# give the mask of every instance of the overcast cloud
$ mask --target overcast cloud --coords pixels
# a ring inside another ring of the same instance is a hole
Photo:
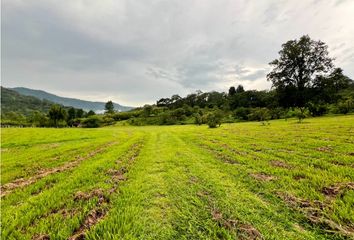
[[[276,0],[272,1],[246,0],[139,0],[2,0],[2,85],[10,87],[21,86],[44,90],[64,96],[103,101],[111,99],[121,104],[137,106],[146,103],[154,103],[157,99],[175,94],[185,95],[199,89],[203,91],[215,90],[227,91],[229,86],[241,84],[247,89],[269,89],[270,85],[265,76],[270,70],[268,63],[276,58],[282,44],[288,40],[298,38],[305,34],[316,40],[321,40],[329,45],[330,55],[336,58],[335,62],[336,66],[343,68],[346,75],[354,79],[354,0]]]

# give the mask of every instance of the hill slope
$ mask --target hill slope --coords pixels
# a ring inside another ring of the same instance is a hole
[[[14,112],[29,116],[32,111],[48,112],[52,104],[54,104],[54,103],[47,100],[41,100],[35,97],[31,96],[26,96],[7,88],[1,87],[1,111],[2,115],[5,115],[10,112]]]
[[[17,88],[10,88],[13,90],[23,95],[32,96],[41,99],[46,99],[52,102],[58,103],[63,105],[66,106],[71,106],[77,108],[81,108],[85,110],[86,111],[92,110],[96,112],[104,111],[104,107],[105,103],[103,102],[95,102],[83,100],[72,98],[61,97],[41,90],[35,90],[27,88],[19,87],[15,87]],[[119,105],[121,104],[114,103],[114,106],[115,110],[123,111],[127,111],[132,109],[132,107],[125,106]]]

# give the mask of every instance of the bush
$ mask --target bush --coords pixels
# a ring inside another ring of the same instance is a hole
[[[248,120],[248,116],[250,113],[250,109],[244,107],[240,107],[236,109],[234,114],[236,119],[244,120]]]
[[[349,98],[348,99],[340,101],[337,105],[339,113],[344,114],[346,114],[352,111],[354,107],[353,99]]]
[[[102,125],[102,121],[98,116],[94,115],[92,116],[91,116],[82,120],[81,125],[82,127],[87,128],[94,128],[101,127]]]
[[[308,114],[307,113],[307,109],[305,108],[296,108],[294,111],[295,115],[298,119],[298,121],[300,124],[303,120],[304,119],[306,118]]]
[[[286,113],[284,109],[279,107],[278,108],[270,109],[270,113],[269,111],[271,118],[272,119],[279,119],[283,117],[285,117]]]
[[[307,104],[307,107],[310,114],[315,117],[316,116],[320,116],[324,115],[327,111],[327,106],[323,104],[315,104],[310,102],[310,103]]]
[[[115,120],[114,120],[112,115],[110,114],[105,114],[103,117],[103,121],[102,121],[104,125],[113,125],[115,122]]]
[[[195,124],[199,125],[203,124],[203,116],[201,114],[197,113],[196,113],[194,117],[195,123]]]
[[[113,115],[113,119],[116,121],[126,120],[136,117],[138,117],[141,113],[142,115],[142,111],[132,111],[128,112],[122,112],[116,113]]]
[[[216,127],[221,125],[222,115],[220,112],[212,112],[207,115],[207,123],[210,129],[211,128],[216,128]]]
[[[270,120],[271,117],[270,112],[267,108],[256,108],[252,110],[251,114],[248,115],[248,119],[252,121],[266,121]]]

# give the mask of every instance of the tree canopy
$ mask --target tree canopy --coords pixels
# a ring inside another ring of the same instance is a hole
[[[333,63],[333,59],[329,57],[328,51],[328,47],[324,42],[312,40],[308,35],[304,35],[298,40],[291,40],[283,44],[282,48],[279,52],[279,58],[272,61],[270,64],[273,68],[271,72],[267,75],[267,79],[272,82],[272,86],[276,89],[280,97],[280,102],[284,103],[287,107],[294,106],[303,107],[310,98],[312,97],[310,89],[314,86],[315,80],[326,75],[332,71],[334,66]]]
[[[114,113],[114,106],[112,101],[108,101],[105,105],[105,112],[108,113]]]

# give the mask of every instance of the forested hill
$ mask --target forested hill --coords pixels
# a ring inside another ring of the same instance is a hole
[[[46,113],[54,103],[47,100],[41,100],[35,97],[22,95],[15,91],[7,88],[1,87],[1,115],[5,115],[11,112],[15,112],[26,116],[30,115],[33,111],[37,111]]]
[[[35,90],[27,88],[19,87],[15,87],[17,88],[10,88],[13,90],[23,95],[32,96],[42,100],[45,99],[50,101],[56,103],[66,106],[73,106],[71,107],[82,109],[86,111],[92,110],[96,112],[103,112],[105,108],[105,102],[96,102],[88,101],[72,98],[61,97],[41,90]],[[127,111],[132,109],[132,107],[125,106],[119,105],[121,104],[114,103],[114,109],[116,110],[123,111]]]

